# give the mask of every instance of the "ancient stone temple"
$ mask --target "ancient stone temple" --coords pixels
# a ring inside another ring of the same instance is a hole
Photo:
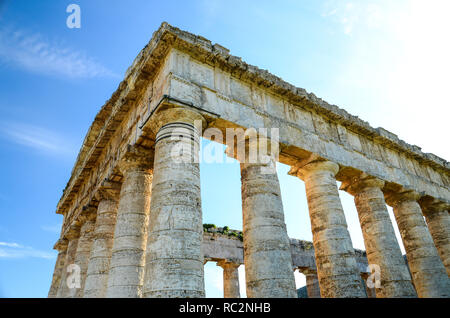
[[[223,268],[224,297],[239,297],[238,267],[244,263],[247,297],[297,297],[293,272],[299,269],[306,277],[308,297],[450,297],[450,217],[450,163],[398,139],[396,135],[381,128],[374,128],[360,119],[300,88],[294,87],[266,71],[245,63],[225,48],[208,40],[163,23],[134,61],[117,89],[99,111],[86,136],[56,212],[64,217],[61,235],[54,248],[59,252],[48,297],[205,297],[203,265],[210,260]],[[227,156],[237,159],[241,165],[243,232],[203,227],[198,156],[201,137],[227,144]],[[290,173],[305,184],[313,237],[312,243],[290,239],[287,234],[278,178],[274,167],[277,161],[292,166]],[[353,249],[338,191],[338,180],[342,189],[353,195],[364,239],[366,252]],[[392,206],[406,252],[407,263],[402,255],[386,205]],[[229,135],[231,131],[245,131],[243,135]],[[365,282],[371,278],[373,287]]]

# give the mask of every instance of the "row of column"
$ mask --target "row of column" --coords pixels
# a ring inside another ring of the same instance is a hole
[[[201,247],[203,236],[199,165],[197,160],[201,131],[206,121],[199,113],[187,108],[169,108],[156,113],[151,118],[152,129],[156,132],[155,150],[129,147],[119,166],[124,178],[121,186],[110,182],[102,185],[97,194],[99,202],[96,214],[87,209],[78,224],[74,224],[57,247],[60,251],[49,297],[204,297],[203,258]],[[343,182],[343,189],[354,195],[369,263],[378,265],[381,273],[381,287],[376,289],[376,297],[415,297],[450,297],[449,280],[437,250],[449,270],[449,220],[447,211],[436,211],[436,206],[425,213],[432,237],[424,220],[417,193],[409,192],[386,196],[386,200],[393,208],[407,254],[411,275],[402,257],[387,210],[382,181],[363,174]],[[275,159],[269,151],[261,153],[259,149],[268,149],[266,139],[245,141],[246,155],[256,148],[258,156],[256,163],[245,160],[241,164],[244,251],[247,297],[297,297],[279,183],[275,169]],[[362,284],[335,179],[339,166],[332,162],[313,157],[294,168],[297,176],[305,182],[321,297],[367,297]],[[67,286],[67,265],[75,263],[80,266],[81,277],[80,288],[70,291]],[[227,293],[235,295],[236,286],[227,286]],[[228,266],[223,275],[236,275]],[[195,127],[194,122],[200,122],[200,128]]]

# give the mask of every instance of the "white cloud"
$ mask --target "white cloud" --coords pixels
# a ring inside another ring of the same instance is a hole
[[[33,258],[54,259],[55,257],[55,253],[44,251],[37,250],[31,247],[26,246],[13,242],[0,242],[0,258],[7,259],[23,258],[27,258],[31,257]]]
[[[24,146],[48,153],[60,155],[68,155],[73,156],[76,152],[77,148],[72,145],[68,140],[56,132],[37,126],[27,124],[12,122],[2,122],[0,128],[0,133],[7,139]]]
[[[14,65],[31,72],[49,75],[55,75],[70,78],[87,78],[110,77],[118,77],[117,75],[84,53],[69,47],[51,42],[38,33],[30,33],[20,30],[16,30],[9,28],[0,28],[0,60],[6,63]]]
[[[365,1],[345,2],[341,0],[330,0],[324,3],[322,11],[322,17],[328,18],[341,26],[343,32],[348,35],[353,34],[354,30],[362,28],[375,29],[383,27],[386,16],[381,8],[389,3],[386,0],[378,1],[369,0]]]
[[[22,245],[16,243],[0,242],[0,246],[10,247],[15,248],[23,248],[23,246],[20,246]]]

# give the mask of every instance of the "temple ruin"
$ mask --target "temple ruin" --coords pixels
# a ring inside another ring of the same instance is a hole
[[[373,128],[366,122],[300,88],[294,87],[266,71],[245,63],[219,44],[163,23],[134,61],[117,89],[101,108],[85,137],[70,178],[56,209],[64,218],[61,234],[54,248],[59,252],[48,297],[205,297],[203,265],[210,260],[224,269],[224,297],[239,297],[238,266],[245,264],[246,297],[297,297],[293,271],[299,270],[306,274],[308,297],[450,297],[450,217],[450,163],[401,140],[394,134],[382,128]],[[227,144],[227,155],[239,160],[241,169],[243,226],[241,239],[205,230],[202,223],[199,164],[195,159],[197,151],[201,137],[217,141],[217,133],[227,136],[227,129],[262,129],[278,128],[279,136],[258,134],[257,138],[232,138],[233,144]],[[292,167],[289,173],[305,183],[313,239],[312,243],[290,239],[287,234],[278,178],[273,168],[277,161]],[[366,252],[353,249],[336,182],[341,181],[341,189],[353,195],[362,230]],[[367,290],[361,279],[369,277],[368,265],[376,265],[380,276],[376,290]],[[407,265],[402,255],[386,205],[392,206],[406,252]],[[68,285],[69,275],[78,274],[78,283],[75,287]],[[249,154],[253,151],[258,155],[251,161]],[[213,127],[216,135],[204,133]],[[240,148],[245,150],[243,157],[238,155]]]

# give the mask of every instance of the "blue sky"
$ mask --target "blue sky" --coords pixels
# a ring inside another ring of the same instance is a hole
[[[0,297],[47,297],[56,254],[52,247],[59,234],[62,216],[55,214],[55,207],[69,178],[77,154],[85,135],[97,112],[117,87],[124,73],[162,21],[203,36],[230,49],[231,53],[327,100],[366,120],[374,127],[382,126],[406,141],[444,158],[450,158],[448,143],[448,76],[450,72],[448,31],[450,27],[447,17],[450,7],[449,1],[351,1],[212,1],[105,1],[0,0],[0,165],[2,169],[0,188]],[[242,229],[239,165],[235,164],[201,164],[204,222]],[[290,167],[279,165],[278,169],[289,237],[312,240],[303,182],[286,174]],[[350,233],[355,247],[364,248],[362,236],[352,198],[345,193],[341,193]],[[221,269],[209,262],[205,267],[207,297],[221,297]],[[81,29],[68,29],[66,7],[73,2],[81,7]],[[304,283],[303,275],[296,275],[298,287]]]

